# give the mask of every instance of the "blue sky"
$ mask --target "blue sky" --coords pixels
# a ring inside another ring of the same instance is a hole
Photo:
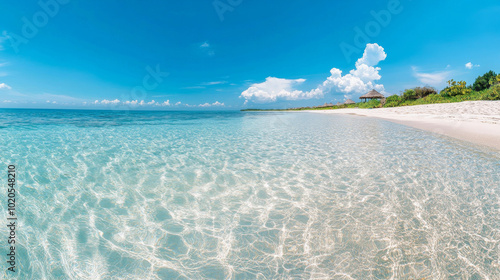
[[[471,84],[477,76],[489,70],[500,72],[500,4],[497,0],[473,1],[412,1],[408,0],[370,1],[269,1],[254,0],[113,1],[42,0],[26,2],[3,1],[0,7],[0,107],[49,108],[197,110],[204,109],[278,108],[315,105],[327,102],[341,102],[347,97],[355,100],[369,88],[377,88],[389,96],[413,86],[430,85],[442,90],[448,79],[464,80]]]

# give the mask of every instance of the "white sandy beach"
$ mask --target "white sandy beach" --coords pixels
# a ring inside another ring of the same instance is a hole
[[[319,111],[309,111],[311,112],[333,114],[352,114],[356,115],[380,118],[421,129],[430,131],[478,144],[488,146],[500,150],[500,101],[466,101],[468,102],[434,104],[389,108],[367,109],[343,109]]]

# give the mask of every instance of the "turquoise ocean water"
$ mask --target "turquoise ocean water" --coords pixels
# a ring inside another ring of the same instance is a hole
[[[54,110],[0,110],[0,157],[3,188],[0,205],[2,224],[7,222],[7,166],[15,163],[18,178],[16,207],[18,218],[16,251],[18,270],[14,275],[7,271],[7,227],[0,228],[1,279],[500,279],[500,156],[498,152],[456,140],[377,119],[308,113],[58,111]]]

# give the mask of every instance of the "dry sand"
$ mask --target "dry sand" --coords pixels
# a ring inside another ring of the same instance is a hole
[[[309,111],[311,112],[333,114],[353,114],[362,116],[375,117],[384,119],[417,128],[434,132],[500,150],[500,101],[466,101],[468,102],[435,104],[389,108],[367,109],[343,109],[319,111]]]

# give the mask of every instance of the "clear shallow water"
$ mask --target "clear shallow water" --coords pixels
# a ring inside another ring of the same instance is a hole
[[[351,116],[333,116],[309,113],[194,113],[0,110],[1,161],[3,165],[16,164],[19,178],[18,211],[19,221],[17,254],[21,265],[18,279],[500,279],[500,158],[499,153],[382,120]],[[6,203],[0,203],[1,219],[6,222]],[[7,245],[5,241],[0,247],[0,254],[5,256]],[[1,236],[7,236],[6,227],[1,227]]]

